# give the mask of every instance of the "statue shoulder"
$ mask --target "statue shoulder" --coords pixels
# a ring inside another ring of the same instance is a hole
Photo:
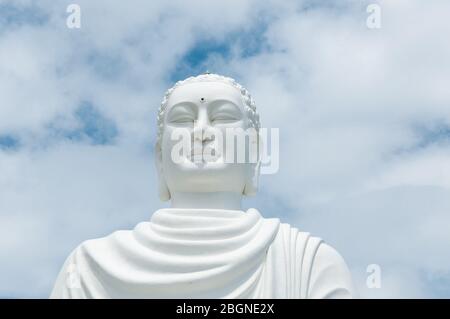
[[[139,223],[132,229],[117,230],[103,237],[96,238],[83,241],[75,250],[76,251],[86,254],[94,253],[96,251],[103,253],[107,252],[109,250],[108,247],[110,248],[115,247],[121,243],[133,243],[135,240],[135,235],[136,231],[143,228],[148,227],[149,223],[145,221]],[[103,250],[107,248],[107,251]]]
[[[295,247],[296,257],[300,265],[300,295],[304,298],[316,299],[329,298],[354,298],[356,294],[351,277],[350,272],[342,256],[331,246],[325,242],[319,237],[313,236],[308,232],[301,231],[287,223],[280,223],[280,235],[284,247]]]
[[[312,264],[308,288],[308,298],[314,299],[333,298],[356,298],[356,292],[353,285],[350,272],[342,256],[331,246],[325,242],[321,241],[315,254]]]
[[[134,230],[117,230],[106,236],[87,240],[84,241],[75,248],[71,252],[65,260],[63,265],[58,275],[49,298],[85,298],[90,297],[86,290],[81,286],[84,276],[89,273],[103,269],[107,267],[111,260],[117,259],[114,255],[117,251],[117,247],[119,247],[119,242],[130,242],[129,238],[133,238]],[[92,264],[96,264],[96,269],[91,269]]]

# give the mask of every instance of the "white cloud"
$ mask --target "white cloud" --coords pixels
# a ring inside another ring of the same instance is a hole
[[[47,296],[58,270],[68,253],[83,240],[106,235],[112,231],[123,227],[132,228],[137,221],[149,219],[152,212],[159,206],[154,183],[154,170],[150,152],[128,147],[110,146],[97,146],[63,143],[54,146],[49,150],[33,152],[24,151],[13,154],[0,154],[0,163],[2,179],[0,186],[0,221],[2,236],[0,247],[1,270],[0,291],[1,295],[22,297]]]
[[[418,1],[381,1],[382,29],[367,29],[365,5],[358,1],[331,2],[287,1],[280,2],[230,1],[220,4],[205,1],[179,2],[147,1],[111,3],[106,1],[78,1],[82,10],[82,29],[68,30],[65,23],[65,4],[46,0],[33,5],[41,20],[28,18],[29,10],[8,20],[0,19],[4,26],[0,39],[0,135],[15,135],[20,141],[17,149],[0,151],[0,230],[3,234],[0,246],[0,258],[7,261],[0,266],[0,296],[47,296],[62,261],[73,247],[84,239],[103,235],[117,228],[131,227],[158,207],[151,151],[155,131],[155,112],[185,52],[213,40],[230,47],[231,56],[221,57],[218,53],[202,62],[210,71],[232,75],[249,88],[257,103],[264,127],[280,127],[281,141],[280,172],[276,175],[262,177],[262,192],[267,195],[251,201],[267,216],[281,215],[284,220],[323,237],[342,252],[352,269],[362,295],[369,297],[417,297],[442,296],[428,276],[449,276],[450,257],[446,249],[450,240],[447,230],[450,223],[448,141],[445,131],[433,131],[436,122],[450,127],[450,93],[446,87],[450,79],[449,44],[450,23],[446,16],[450,9],[448,1],[433,0],[433,6]],[[88,139],[71,140],[54,132],[54,128],[70,130],[79,126],[73,112],[86,100],[118,127],[118,138],[110,145],[91,145]],[[382,266],[384,284],[381,290],[365,289],[365,268],[370,262]],[[250,37],[259,32],[262,46],[249,55],[242,55]],[[7,2],[8,6],[30,8],[31,1]],[[418,127],[425,127],[434,133],[426,138]]]

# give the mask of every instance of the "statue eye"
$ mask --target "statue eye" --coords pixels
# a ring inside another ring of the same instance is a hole
[[[238,121],[239,119],[234,116],[230,114],[221,113],[213,116],[211,120],[212,122],[221,123],[228,123]]]
[[[222,124],[233,123],[238,121],[242,119],[243,114],[240,108],[234,103],[227,100],[217,100],[210,103],[209,108],[209,114],[211,122],[217,124]]]
[[[194,106],[188,103],[179,103],[179,104],[172,107],[169,112],[167,116],[167,120],[169,124],[170,123],[177,125],[181,125],[194,124],[192,123],[196,120],[197,114],[197,113]]]
[[[194,122],[194,118],[187,116],[180,116],[182,117],[178,117],[171,120],[172,123],[183,124],[193,123]]]

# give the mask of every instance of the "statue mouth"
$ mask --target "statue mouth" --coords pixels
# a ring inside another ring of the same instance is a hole
[[[195,163],[213,163],[218,161],[220,157],[219,153],[216,148],[211,144],[213,143],[206,143],[208,144],[198,145],[194,145],[194,147],[192,147],[190,155],[188,159],[192,162]]]

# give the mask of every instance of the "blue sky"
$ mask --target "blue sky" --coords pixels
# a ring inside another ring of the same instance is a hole
[[[371,1],[277,1],[233,0],[221,3],[205,1],[137,1],[131,2],[77,1],[82,11],[80,29],[68,29],[66,8],[72,1],[0,0],[0,258],[0,297],[47,297],[63,261],[74,248],[84,240],[104,236],[117,229],[129,229],[164,205],[158,200],[152,150],[156,133],[156,112],[165,91],[178,80],[207,71],[231,76],[250,90],[256,102],[263,126],[280,128],[280,169],[277,174],[261,176],[260,194],[245,201],[245,207],[257,207],[265,217],[276,217],[323,238],[343,255],[350,267],[361,296],[369,298],[450,297],[450,232],[450,93],[447,87],[450,79],[449,1],[435,0],[429,5],[420,0],[400,1],[380,1],[382,29],[368,29],[366,6]],[[379,264],[382,271],[382,288],[367,289],[367,265]]]

